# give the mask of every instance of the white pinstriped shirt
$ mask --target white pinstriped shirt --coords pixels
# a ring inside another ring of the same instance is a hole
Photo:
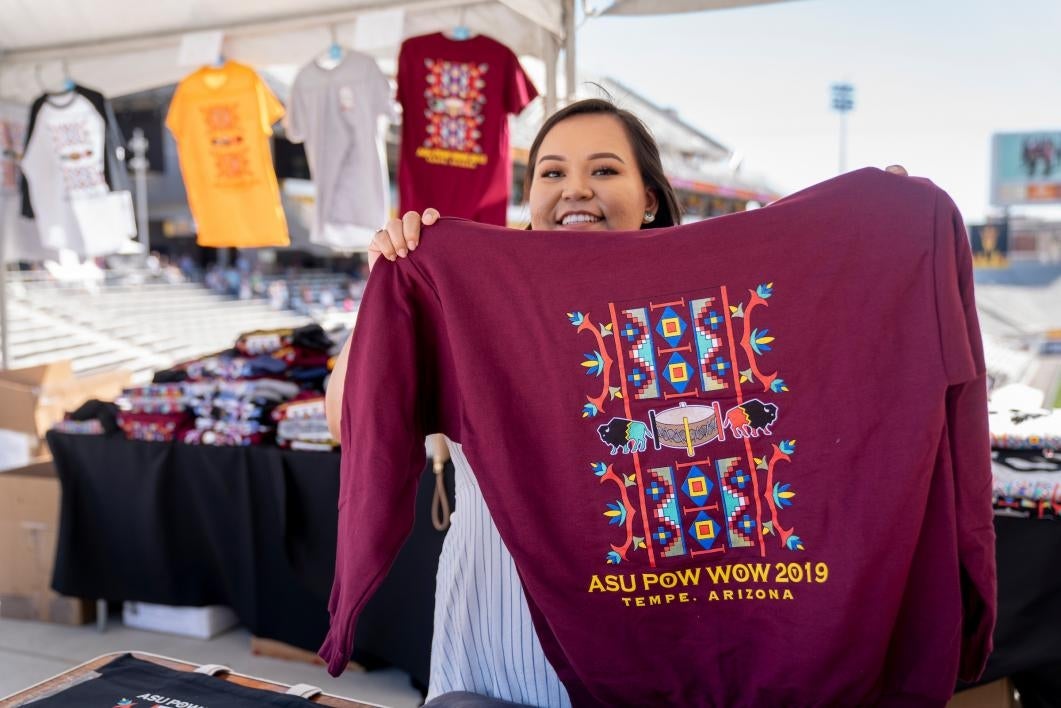
[[[475,477],[459,444],[448,441],[455,472],[455,507],[441,553],[437,576],[428,700],[451,691],[464,691],[529,705],[569,708],[571,704],[567,692],[544,654],[534,628],[513,559],[504,544],[490,515]]]

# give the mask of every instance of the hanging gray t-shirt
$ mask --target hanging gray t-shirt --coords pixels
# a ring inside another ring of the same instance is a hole
[[[384,144],[386,122],[395,120],[390,85],[372,57],[349,50],[336,67],[326,70],[315,61],[308,64],[297,75],[290,94],[285,124],[288,138],[294,142],[304,142],[311,173],[316,189],[315,219],[311,229],[311,241],[340,250],[366,249],[373,234],[386,220],[390,211],[389,186]]]

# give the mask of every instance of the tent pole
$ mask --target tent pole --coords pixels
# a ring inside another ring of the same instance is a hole
[[[565,58],[564,62],[565,74],[565,103],[570,103],[575,100],[576,88],[576,31],[575,0],[564,0],[563,12],[564,34],[564,48]]]
[[[3,229],[3,225],[7,220],[7,215],[3,213],[5,208],[13,208],[13,200],[9,200],[8,205],[0,204],[0,359],[0,370],[6,370],[11,368],[10,351],[10,341],[8,307],[8,293],[6,251],[6,240],[13,234],[8,233]],[[0,56],[0,70],[4,63]]]
[[[545,71],[544,120],[557,111],[557,100],[558,85],[557,69],[560,47],[554,36],[549,33],[544,33],[544,48]]]

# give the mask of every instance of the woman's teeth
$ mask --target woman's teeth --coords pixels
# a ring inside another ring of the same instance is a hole
[[[587,214],[570,214],[563,217],[562,221],[562,225],[569,225],[587,223],[594,223],[600,221],[602,217],[599,217]]]

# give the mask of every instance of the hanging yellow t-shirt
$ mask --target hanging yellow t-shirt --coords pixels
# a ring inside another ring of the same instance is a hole
[[[228,60],[222,67],[203,67],[183,79],[177,87],[165,123],[176,139],[180,164],[190,208],[197,225],[199,245],[209,247],[244,247],[285,246],[290,243],[269,145],[273,124],[284,116],[284,108],[255,71],[246,65]]]

